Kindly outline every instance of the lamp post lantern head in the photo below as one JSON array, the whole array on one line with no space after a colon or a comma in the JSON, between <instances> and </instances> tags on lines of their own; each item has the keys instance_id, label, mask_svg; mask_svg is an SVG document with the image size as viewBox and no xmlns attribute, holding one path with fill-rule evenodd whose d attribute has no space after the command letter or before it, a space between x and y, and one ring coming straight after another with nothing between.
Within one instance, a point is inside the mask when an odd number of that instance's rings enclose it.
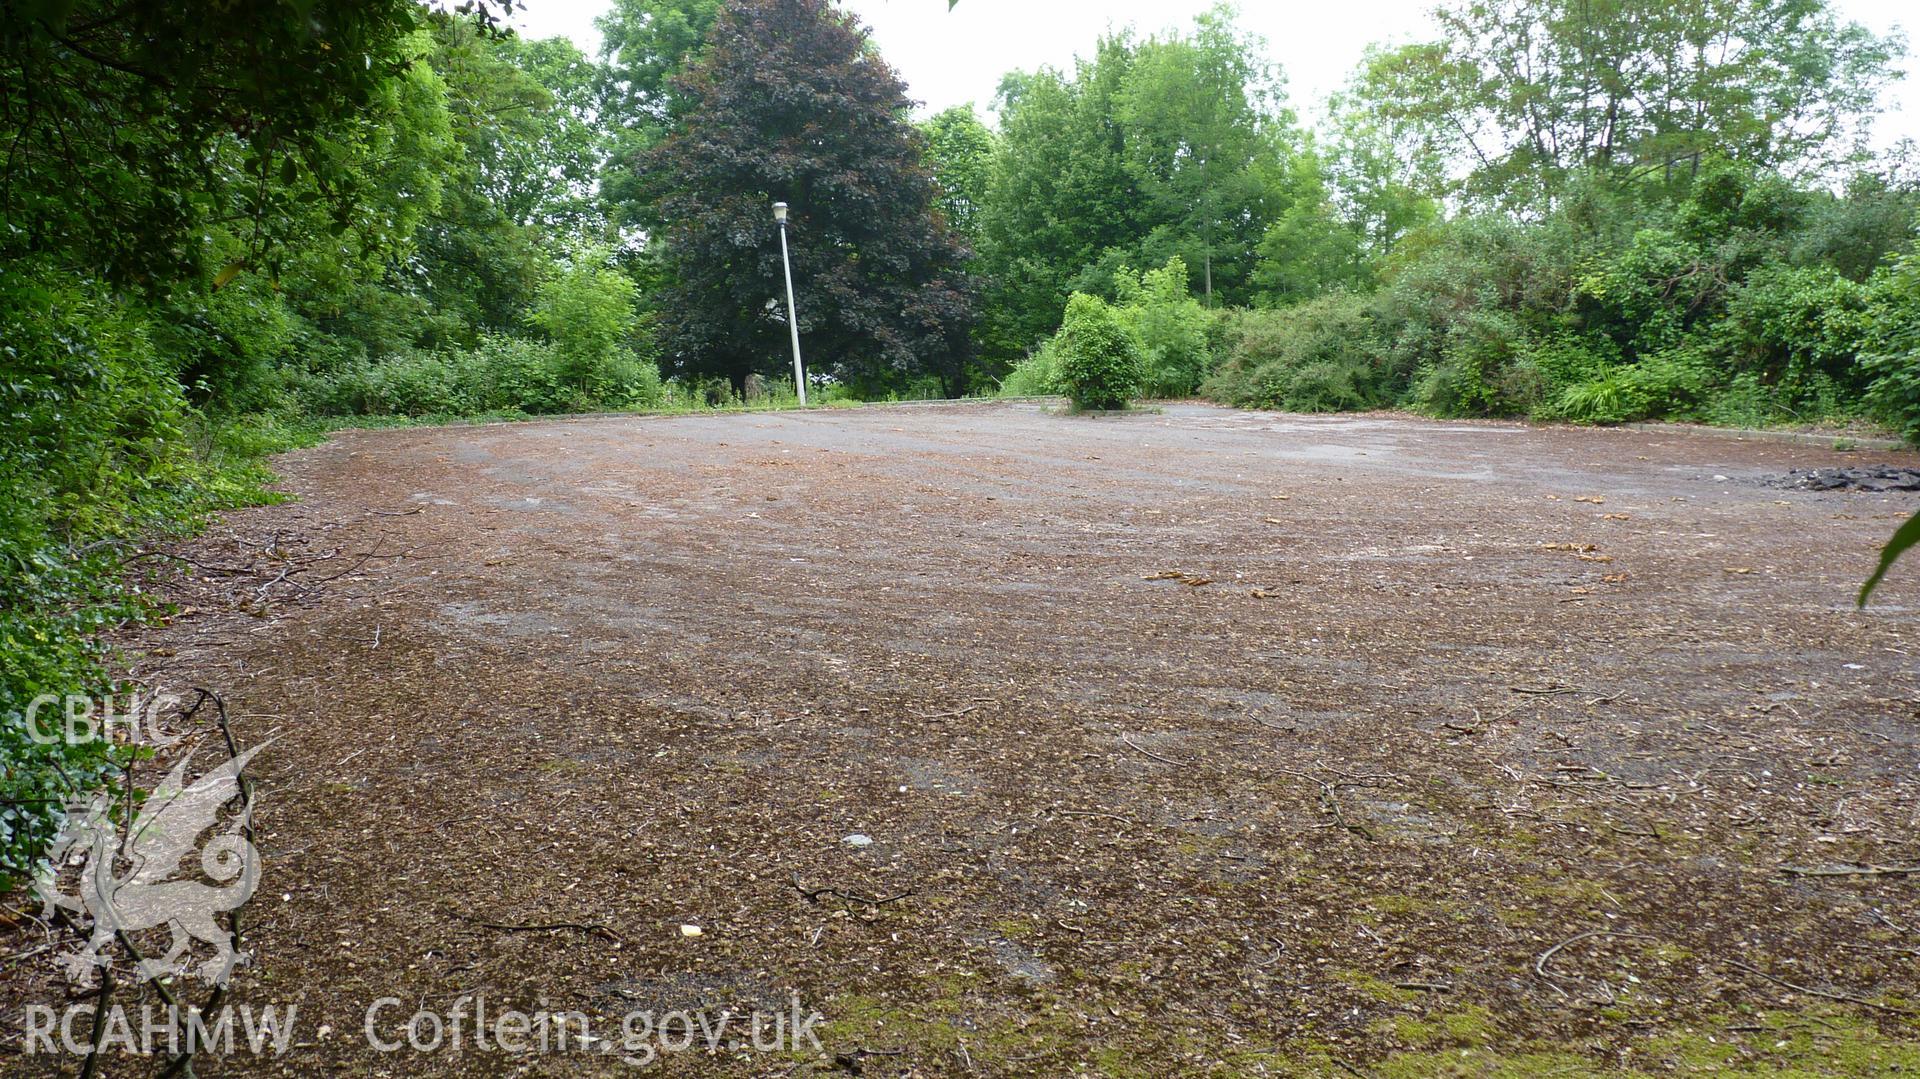
<instances>
[{"instance_id":1,"label":"lamp post lantern head","mask_svg":"<svg viewBox=\"0 0 1920 1079\"><path fill-rule=\"evenodd\" d=\"M773 205L773 214L776 222L783 225L787 222L789 214L789 208L787 202L775 202Z\"/></svg>"}]
</instances>

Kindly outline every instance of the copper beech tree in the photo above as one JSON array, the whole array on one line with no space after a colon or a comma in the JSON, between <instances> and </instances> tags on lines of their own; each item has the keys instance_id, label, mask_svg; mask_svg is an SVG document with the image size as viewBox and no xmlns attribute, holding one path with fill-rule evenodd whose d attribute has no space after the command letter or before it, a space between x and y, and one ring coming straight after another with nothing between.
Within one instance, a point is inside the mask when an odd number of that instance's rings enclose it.
<instances>
[{"instance_id":1,"label":"copper beech tree","mask_svg":"<svg viewBox=\"0 0 1920 1079\"><path fill-rule=\"evenodd\" d=\"M856 20L822 0L733 0L725 6L701 58L677 84L687 108L676 132L642 157L640 170L651 186L672 282L657 302L663 334L663 362L671 372L725 377L738 386L752 373L779 374L788 360L779 240L770 207L777 200L792 205L790 234L800 327L811 373L831 375L864 392L883 391L931 375L948 395L963 393L974 311L973 286L962 268L969 252L936 208L940 190L926 165L923 138L910 123L905 84L876 53Z\"/></svg>"}]
</instances>

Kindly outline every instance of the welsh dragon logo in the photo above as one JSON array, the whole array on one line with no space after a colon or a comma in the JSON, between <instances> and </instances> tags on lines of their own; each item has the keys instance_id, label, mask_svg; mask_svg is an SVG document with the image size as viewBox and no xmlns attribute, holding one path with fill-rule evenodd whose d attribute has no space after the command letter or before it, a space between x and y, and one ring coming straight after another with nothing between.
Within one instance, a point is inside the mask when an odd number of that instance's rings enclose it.
<instances>
[{"instance_id":1,"label":"welsh dragon logo","mask_svg":"<svg viewBox=\"0 0 1920 1079\"><path fill-rule=\"evenodd\" d=\"M234 949L232 933L218 924L216 915L244 906L256 889L261 871L258 851L246 837L252 806L244 805L202 846L200 836L221 826L222 809L241 792L240 776L262 745L231 759L187 786L188 753L150 794L125 835L115 823L112 798L104 793L69 804L67 821L35 886L49 917L57 910L91 916L91 934L84 948L62 959L70 977L90 983L93 970L108 963L116 936L166 926L173 936L166 954L146 957L139 965L139 981L188 972L195 940L212 946L215 954L192 972L207 983L223 985L247 957ZM183 871L182 861L199 847L199 868L212 886ZM59 888L64 869L79 865L76 889L70 893Z\"/></svg>"}]
</instances>

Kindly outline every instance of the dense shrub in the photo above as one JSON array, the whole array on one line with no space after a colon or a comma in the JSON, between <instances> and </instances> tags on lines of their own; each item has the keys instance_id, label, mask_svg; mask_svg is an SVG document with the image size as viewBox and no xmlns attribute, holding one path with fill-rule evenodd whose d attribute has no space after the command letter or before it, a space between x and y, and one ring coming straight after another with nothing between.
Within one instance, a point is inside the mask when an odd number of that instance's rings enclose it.
<instances>
[{"instance_id":1,"label":"dense shrub","mask_svg":"<svg viewBox=\"0 0 1920 1079\"><path fill-rule=\"evenodd\" d=\"M1578 277L1573 290L1583 327L1609 337L1630 357L1677 345L1694 323L1717 312L1724 295L1725 280L1720 269L1702 260L1703 252L1668 229L1650 228L1638 231L1624 249L1595 256L1596 267Z\"/></svg>"},{"instance_id":2,"label":"dense shrub","mask_svg":"<svg viewBox=\"0 0 1920 1079\"><path fill-rule=\"evenodd\" d=\"M1605 367L1586 379L1563 387L1535 414L1544 417L1596 423L1617 423L1650 418L1697 418L1698 407L1708 399L1712 381L1711 362L1694 348L1682 347L1645 357L1638 362Z\"/></svg>"},{"instance_id":3,"label":"dense shrub","mask_svg":"<svg viewBox=\"0 0 1920 1079\"><path fill-rule=\"evenodd\" d=\"M1867 171L1850 179L1843 196L1817 191L1801 225L1790 241L1789 257L1795 266L1829 266L1850 280L1863 283L1892 256L1907 248L1915 233L1916 195L1912 182L1901 183Z\"/></svg>"},{"instance_id":4,"label":"dense shrub","mask_svg":"<svg viewBox=\"0 0 1920 1079\"><path fill-rule=\"evenodd\" d=\"M1870 382L1865 401L1874 413L1912 440L1920 443L1920 244L1915 245L1871 280L1865 317L1866 342L1863 348L1862 373Z\"/></svg>"},{"instance_id":5,"label":"dense shrub","mask_svg":"<svg viewBox=\"0 0 1920 1079\"><path fill-rule=\"evenodd\" d=\"M1008 396L1042 396L1064 394L1065 387L1060 374L1057 338L1050 338L1009 371L1001 384L1001 394Z\"/></svg>"},{"instance_id":6,"label":"dense shrub","mask_svg":"<svg viewBox=\"0 0 1920 1079\"><path fill-rule=\"evenodd\" d=\"M1115 277L1119 319L1140 345L1145 371L1143 389L1148 396L1166 398L1191 395L1208 373L1211 358L1208 340L1209 315L1189 291L1187 265L1177 256L1160 269L1137 275L1124 269Z\"/></svg>"},{"instance_id":7,"label":"dense shrub","mask_svg":"<svg viewBox=\"0 0 1920 1079\"><path fill-rule=\"evenodd\" d=\"M1692 181L1681 178L1665 189L1631 188L1600 178L1584 178L1551 210L1532 220L1491 212L1471 212L1407 235L1384 262L1373 293L1299 304L1274 312L1238 312L1218 319L1213 351L1220 364L1202 392L1233 404L1306 410L1403 404L1444 415L1520 415L1603 423L1659 417L1748 425L1852 417L1868 411L1907 430L1920 431L1920 376L1913 373L1915 292L1911 259L1864 276L1858 268L1895 244L1910 245L1914 227L1891 219L1920 201L1911 185L1859 181L1843 200L1744 166L1706 161Z\"/></svg>"},{"instance_id":8,"label":"dense shrub","mask_svg":"<svg viewBox=\"0 0 1920 1079\"><path fill-rule=\"evenodd\" d=\"M1160 269L1139 273L1119 264L1101 276L1119 299L1110 309L1117 323L1132 340L1140 357L1140 392L1151 397L1181 397L1193 394L1210 372L1213 353L1211 338L1214 320L1189 291L1187 266L1176 256ZM1007 396L1031 396L1069 393L1062 367L1064 332L1049 339L1020 362L1001 380L1000 392Z\"/></svg>"},{"instance_id":9,"label":"dense shrub","mask_svg":"<svg viewBox=\"0 0 1920 1079\"><path fill-rule=\"evenodd\" d=\"M1624 365L1563 389L1546 410L1551 415L1580 422L1603 423L1619 423L1646 417L1652 403L1632 376L1634 365Z\"/></svg>"},{"instance_id":10,"label":"dense shrub","mask_svg":"<svg viewBox=\"0 0 1920 1079\"><path fill-rule=\"evenodd\" d=\"M1500 309L1472 310L1449 326L1439 360L1423 372L1414 393L1415 403L1439 415L1515 415L1530 412L1543 398L1544 382L1537 368L1526 359L1523 329L1514 314Z\"/></svg>"},{"instance_id":11,"label":"dense shrub","mask_svg":"<svg viewBox=\"0 0 1920 1079\"><path fill-rule=\"evenodd\" d=\"M319 416L396 415L420 417L519 412L536 416L597 409L655 408L665 404L665 391L657 366L622 347L590 361L556 344L503 334L484 335L474 348L403 352L375 361L353 361L328 374L309 374L296 380L296 391L305 410Z\"/></svg>"},{"instance_id":12,"label":"dense shrub","mask_svg":"<svg viewBox=\"0 0 1920 1079\"><path fill-rule=\"evenodd\" d=\"M637 325L635 306L639 290L631 278L605 265L605 252L589 251L539 285L527 322L543 331L559 351L561 374L576 386L584 397L593 398L607 391L610 368L619 354L632 349Z\"/></svg>"},{"instance_id":13,"label":"dense shrub","mask_svg":"<svg viewBox=\"0 0 1920 1079\"><path fill-rule=\"evenodd\" d=\"M535 415L554 414L587 404L585 391L576 389L577 382L600 381L583 375L558 346L508 335L488 334L469 353L448 355L449 362L462 366L472 384L473 411L515 410Z\"/></svg>"},{"instance_id":14,"label":"dense shrub","mask_svg":"<svg viewBox=\"0 0 1920 1079\"><path fill-rule=\"evenodd\" d=\"M228 414L269 411L283 405L283 379L280 368L292 347L298 321L266 280L250 275L213 292L183 291L155 311L153 338L156 350L171 363L196 404L211 404Z\"/></svg>"},{"instance_id":15,"label":"dense shrub","mask_svg":"<svg viewBox=\"0 0 1920 1079\"><path fill-rule=\"evenodd\" d=\"M1286 380L1283 398L1288 408L1303 412L1331 412L1366 408L1371 403L1359 387L1359 377L1365 369L1330 361L1316 361L1292 370Z\"/></svg>"},{"instance_id":16,"label":"dense shrub","mask_svg":"<svg viewBox=\"0 0 1920 1079\"><path fill-rule=\"evenodd\" d=\"M1061 386L1077 409L1123 409L1142 386L1144 363L1140 346L1111 306L1098 298L1077 292L1070 298L1057 342Z\"/></svg>"},{"instance_id":17,"label":"dense shrub","mask_svg":"<svg viewBox=\"0 0 1920 1079\"><path fill-rule=\"evenodd\" d=\"M146 599L121 579L120 566L133 545L153 535L188 530L208 511L258 498L257 474L241 466L224 466L220 438L198 437L207 427L187 402L171 365L153 343L166 324L150 307L125 301L94 282L47 268L15 263L0 280L0 338L5 374L0 380L0 414L6 417L6 437L0 440L0 656L0 882L20 878L55 826L62 801L100 782L112 763L103 744L42 746L28 737L26 710L39 694L101 696L110 690L97 633L146 610Z\"/></svg>"},{"instance_id":18,"label":"dense shrub","mask_svg":"<svg viewBox=\"0 0 1920 1079\"><path fill-rule=\"evenodd\" d=\"M1842 387L1856 391L1865 389L1865 377L1854 363L1866 336L1867 290L1829 267L1796 268L1779 263L1760 267L1730 291L1724 317L1713 329L1713 343L1731 372L1751 372L1772 386L1784 407L1818 396L1823 390Z\"/></svg>"},{"instance_id":19,"label":"dense shrub","mask_svg":"<svg viewBox=\"0 0 1920 1079\"><path fill-rule=\"evenodd\" d=\"M1220 367L1201 389L1208 396L1244 407L1321 411L1373 407L1391 403L1396 388L1389 383L1368 297L1334 292L1281 311L1238 311L1221 318L1219 332Z\"/></svg>"},{"instance_id":20,"label":"dense shrub","mask_svg":"<svg viewBox=\"0 0 1920 1079\"><path fill-rule=\"evenodd\" d=\"M1625 361L1619 346L1607 336L1591 333L1563 332L1530 338L1522 344L1525 360L1530 363L1544 381L1549 395L1556 395L1570 388L1592 380L1602 378Z\"/></svg>"}]
</instances>

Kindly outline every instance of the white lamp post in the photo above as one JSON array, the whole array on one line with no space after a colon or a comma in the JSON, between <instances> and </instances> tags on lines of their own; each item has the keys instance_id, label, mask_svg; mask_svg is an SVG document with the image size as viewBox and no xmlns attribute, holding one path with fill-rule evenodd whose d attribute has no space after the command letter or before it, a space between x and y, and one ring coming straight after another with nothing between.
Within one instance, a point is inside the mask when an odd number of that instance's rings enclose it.
<instances>
[{"instance_id":1,"label":"white lamp post","mask_svg":"<svg viewBox=\"0 0 1920 1079\"><path fill-rule=\"evenodd\" d=\"M807 397L798 326L791 266L787 240L788 204L784 202L776 202L773 206L774 219L779 224L784 274L787 294L788 320L791 334L795 380L800 406L807 406Z\"/></svg>"}]
</instances>

